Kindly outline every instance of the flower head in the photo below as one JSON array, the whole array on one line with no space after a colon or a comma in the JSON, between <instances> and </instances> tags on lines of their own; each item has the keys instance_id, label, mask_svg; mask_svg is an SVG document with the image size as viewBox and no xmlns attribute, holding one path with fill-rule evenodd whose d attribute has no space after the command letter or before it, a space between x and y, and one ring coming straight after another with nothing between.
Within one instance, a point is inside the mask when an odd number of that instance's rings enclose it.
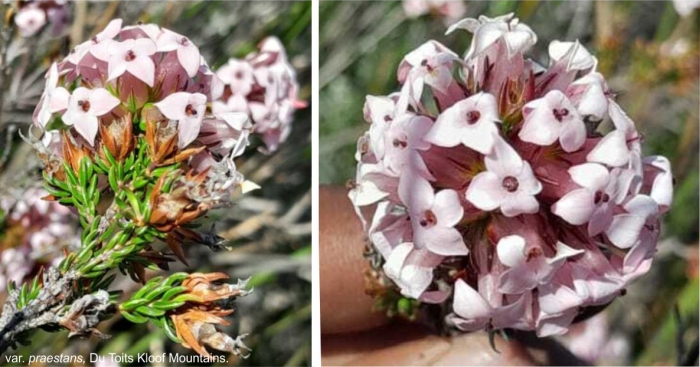
<instances>
[{"instance_id":1,"label":"flower head","mask_svg":"<svg viewBox=\"0 0 700 367\"><path fill-rule=\"evenodd\" d=\"M349 195L375 252L370 253L373 266L397 293L420 302L441 304L450 325L462 330L511 328L536 331L541 336L564 333L583 309L612 302L633 280L648 271L659 237L659 219L672 203L672 176L668 160L660 156L642 158L641 139L631 118L617 104L602 75L596 71L597 61L579 42L553 41L549 46L550 64L545 68L524 56L538 39L533 30L510 14L498 17L460 20L447 33L462 27L475 35L463 60L443 44L430 40L405 56L398 68L399 91L386 96L368 96L363 111L370 128L357 142L357 174ZM599 122L610 119L615 127L612 131L598 130ZM373 217L365 217L369 205L375 207ZM387 296L379 304L394 302ZM372 292L378 298L387 292Z\"/></svg>"},{"instance_id":2,"label":"flower head","mask_svg":"<svg viewBox=\"0 0 700 367\"><path fill-rule=\"evenodd\" d=\"M217 75L224 85L224 90L221 98L214 102L214 113L241 112L248 114L253 124L252 128L253 132L261 137L266 146L266 151L273 152L278 148L279 144L285 141L290 133L294 111L298 108L305 107L305 103L298 100L297 96L299 87L296 81L296 74L293 67L289 63L283 45L277 38L269 37L260 43L258 52L251 53L243 59L232 59L217 71Z\"/></svg>"}]
</instances>

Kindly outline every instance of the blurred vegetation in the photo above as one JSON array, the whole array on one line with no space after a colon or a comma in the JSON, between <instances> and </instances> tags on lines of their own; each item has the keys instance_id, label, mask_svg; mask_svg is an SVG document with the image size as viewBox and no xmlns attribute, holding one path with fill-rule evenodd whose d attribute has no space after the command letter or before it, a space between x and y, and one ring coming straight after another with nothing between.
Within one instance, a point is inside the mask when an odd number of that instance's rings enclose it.
<instances>
[{"instance_id":1,"label":"blurred vegetation","mask_svg":"<svg viewBox=\"0 0 700 367\"><path fill-rule=\"evenodd\" d=\"M229 355L227 365L310 365L311 359L311 107L296 112L291 135L276 153L268 156L256 151L262 142L255 140L247 153L237 161L239 171L263 188L240 197L234 207L211 212L204 228L214 227L218 234L229 241L230 251L214 253L208 248L191 246L185 248L191 267L174 263L170 270L211 271L225 272L233 278L251 278L249 285L256 289L249 296L239 299L228 330L231 335L250 333L244 342L254 350L251 356L243 361ZM214 70L225 63L232 57L243 57L267 36L277 36L285 45L289 60L295 68L300 86L300 99L310 102L311 50L311 2L277 1L225 2L221 1L125 2L69 3L73 15L63 38L53 38L44 34L33 57L40 60L31 64L43 75L53 57L62 58L72 46L85 40L101 30L111 19L122 18L125 25L141 22L155 23L189 37ZM173 344L159 329L130 323L120 317L115 317L100 324L100 331L113 337L108 339L68 340L66 333L37 333L32 339L32 344L19 350L17 354L30 355L83 354L88 362L90 352L102 355L147 353L154 355L169 353L192 354L191 350ZM13 120L0 122L0 147L14 146L0 151L9 153L7 164L0 164L0 182L15 184L40 179L39 170L34 153L17 135L18 128L24 131L31 125L31 114L39 96L33 102L22 106L11 105ZM128 278L115 281L114 288L131 292L136 287Z\"/></svg>"},{"instance_id":2,"label":"blurred vegetation","mask_svg":"<svg viewBox=\"0 0 700 367\"><path fill-rule=\"evenodd\" d=\"M599 71L605 75L611 88L618 93L618 101L633 119L644 136L644 154L663 154L671 160L676 181L674 206L665 219L664 231L652 271L634 284L625 296L616 301L606 310L611 334L623 337L630 351L618 359L598 361L605 364L673 365L679 363L698 341L698 146L699 15L697 11L689 17L680 18L670 1L469 1L466 17L495 16L512 12L537 33L539 39L530 56L544 65L548 63L547 46L551 40L578 40L599 59ZM433 14L414 19L407 19L400 2L324 2L320 3L320 176L321 184L342 184L354 177L355 163L353 158L356 140L367 127L363 120L362 109L366 95L386 95L397 90L396 69L403 56L429 39L435 39L459 53L466 52L472 37L466 31L444 36L446 28L444 21Z\"/></svg>"}]
</instances>

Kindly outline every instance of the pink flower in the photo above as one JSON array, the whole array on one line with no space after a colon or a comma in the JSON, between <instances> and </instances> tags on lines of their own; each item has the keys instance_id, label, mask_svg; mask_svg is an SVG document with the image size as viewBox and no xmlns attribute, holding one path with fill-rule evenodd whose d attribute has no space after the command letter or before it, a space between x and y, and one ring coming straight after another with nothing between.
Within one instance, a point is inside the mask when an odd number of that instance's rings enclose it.
<instances>
[{"instance_id":1,"label":"pink flower","mask_svg":"<svg viewBox=\"0 0 700 367\"><path fill-rule=\"evenodd\" d=\"M88 89L84 87L79 87L73 91L68 101L67 109L62 118L63 122L69 126L75 126L76 131L91 145L94 145L94 141L98 130L99 122L99 117L104 115L110 112L122 102L112 95L105 88Z\"/></svg>"},{"instance_id":2,"label":"pink flower","mask_svg":"<svg viewBox=\"0 0 700 367\"><path fill-rule=\"evenodd\" d=\"M172 120L177 120L179 133L178 147L183 148L196 139L199 133L205 113L207 100L205 95L198 93L177 92L168 96L163 100L155 104L164 116Z\"/></svg>"},{"instance_id":3,"label":"pink flower","mask_svg":"<svg viewBox=\"0 0 700 367\"><path fill-rule=\"evenodd\" d=\"M612 120L615 126L615 130L603 137L595 147L587 156L587 161L605 164L609 166L618 167L629 164L631 168L641 169L641 152L640 137L632 121L616 103L612 101L609 104L609 112Z\"/></svg>"},{"instance_id":4,"label":"pink flower","mask_svg":"<svg viewBox=\"0 0 700 367\"><path fill-rule=\"evenodd\" d=\"M248 113L253 123L253 132L259 136L265 144L263 151L270 152L277 150L279 144L285 141L291 132L291 125L295 109L307 106L304 102L297 100L298 86L294 69L289 63L282 43L276 37L268 37L259 44L259 51L248 55L244 60L232 59L217 72L223 86L221 94L216 97L212 107L215 112L244 112ZM217 99L223 94L223 101Z\"/></svg>"},{"instance_id":5,"label":"pink flower","mask_svg":"<svg viewBox=\"0 0 700 367\"><path fill-rule=\"evenodd\" d=\"M574 42L562 42L554 39L549 45L548 51L552 62L556 62L566 59L567 63L565 67L565 72L574 71L580 71L589 70L597 65L597 61L578 41Z\"/></svg>"},{"instance_id":6,"label":"pink flower","mask_svg":"<svg viewBox=\"0 0 700 367\"><path fill-rule=\"evenodd\" d=\"M556 256L549 258L545 257L544 250L538 245L526 245L525 239L516 235L500 238L496 248L500 262L509 268L500 275L499 282L499 291L506 294L519 294L532 289L539 285L548 283L555 272L567 258L583 253L583 250L575 250L560 242L557 243Z\"/></svg>"},{"instance_id":7,"label":"pink flower","mask_svg":"<svg viewBox=\"0 0 700 367\"><path fill-rule=\"evenodd\" d=\"M388 286L424 304L437 304L450 325L462 331L509 328L536 331L539 336L566 334L573 320L589 307L605 305L620 295L630 283L650 270L660 235L661 216L672 205L673 181L669 160L658 156L642 158L642 142L633 122L618 105L603 76L596 71L597 59L577 41L555 41L549 44L549 64L542 64L523 56L538 39L532 30L510 14L499 17L461 20L447 31L463 27L475 35L464 59L437 41L429 41L403 58L396 75L401 89L386 96L368 96L363 111L370 128L357 143L357 171L349 196L375 253L370 257L375 269L393 283ZM609 117L616 129L607 133L590 129ZM367 212L370 205L376 207L370 225ZM394 301L377 295L379 303Z\"/></svg>"},{"instance_id":8,"label":"pink flower","mask_svg":"<svg viewBox=\"0 0 700 367\"><path fill-rule=\"evenodd\" d=\"M499 42L503 42L506 46L507 54L509 58L517 54L522 54L534 45L537 41L537 37L530 27L521 23L511 13L506 15L493 18L489 18L485 16L481 16L477 19L469 18L463 20L453 25L447 30L446 34L450 34L455 30L460 28L465 29L474 34L474 38L472 42L466 58L471 59L476 57L487 51L493 45Z\"/></svg>"},{"instance_id":9,"label":"pink flower","mask_svg":"<svg viewBox=\"0 0 700 367\"><path fill-rule=\"evenodd\" d=\"M408 297L416 298L420 298L428 286L432 283L433 277L433 267L428 265L431 263L429 254L420 254L421 250L415 249L413 243L404 243L394 248L383 267L386 275L400 286L402 294Z\"/></svg>"},{"instance_id":10,"label":"pink flower","mask_svg":"<svg viewBox=\"0 0 700 367\"><path fill-rule=\"evenodd\" d=\"M233 94L241 95L245 96L249 94L255 81L255 78L253 66L248 62L235 59L230 59L227 64L218 69L217 75L223 83L229 85Z\"/></svg>"},{"instance_id":11,"label":"pink flower","mask_svg":"<svg viewBox=\"0 0 700 367\"><path fill-rule=\"evenodd\" d=\"M14 17L14 21L20 31L21 37L30 37L37 33L46 23L46 13L38 7L28 6L19 10L17 14Z\"/></svg>"},{"instance_id":12,"label":"pink flower","mask_svg":"<svg viewBox=\"0 0 700 367\"><path fill-rule=\"evenodd\" d=\"M455 104L445 110L438 118L432 128L426 136L425 140L436 145L446 147L453 147L460 144L484 154L490 153L493 147L495 139L498 134L498 126L494 123L499 122L497 106L495 97L491 94L479 93Z\"/></svg>"},{"instance_id":13,"label":"pink flower","mask_svg":"<svg viewBox=\"0 0 700 367\"><path fill-rule=\"evenodd\" d=\"M513 302L506 305L492 305L478 292L461 279L458 279L455 285L454 294L453 309L456 316L452 316L451 320L459 328L466 331L470 331L483 329L487 327L494 329L498 329L510 326L526 314L531 298L528 293L522 295Z\"/></svg>"},{"instance_id":14,"label":"pink flower","mask_svg":"<svg viewBox=\"0 0 700 367\"><path fill-rule=\"evenodd\" d=\"M567 152L572 152L579 149L586 140L586 129L582 118L573 105L564 94L559 91L551 91L543 98L530 102L523 107L524 121L523 126L518 136L524 141L544 146L548 146L559 140L563 149Z\"/></svg>"},{"instance_id":15,"label":"pink flower","mask_svg":"<svg viewBox=\"0 0 700 367\"><path fill-rule=\"evenodd\" d=\"M542 185L535 177L529 164L521 159L515 150L503 140L497 139L494 145L494 151L484 158L487 171L482 172L473 178L466 192L466 199L480 209L487 211L498 209L506 216L511 217L526 213L536 213L539 208L539 203L535 197L542 189Z\"/></svg>"},{"instance_id":16,"label":"pink flower","mask_svg":"<svg viewBox=\"0 0 700 367\"><path fill-rule=\"evenodd\" d=\"M410 53L406 55L402 61L398 71L398 78L400 82L405 83L401 93L401 100L407 100L408 104L414 101L419 100L423 93L424 83L439 91L446 93L452 81L452 63L459 60L457 55L441 44L435 41L429 41ZM405 103L399 102L399 106Z\"/></svg>"},{"instance_id":17,"label":"pink flower","mask_svg":"<svg viewBox=\"0 0 700 367\"><path fill-rule=\"evenodd\" d=\"M582 188L571 190L552 206L552 213L559 216L571 224L576 225L588 223L588 234L593 236L602 232L610 225L613 214L614 205L620 203L626 195L615 175L622 173L618 169L612 175L604 166L594 163L585 163L572 167L568 171L572 180Z\"/></svg>"},{"instance_id":18,"label":"pink flower","mask_svg":"<svg viewBox=\"0 0 700 367\"><path fill-rule=\"evenodd\" d=\"M402 174L409 167L417 170L423 177L428 178L432 177L428 171L418 151L427 150L430 145L421 139L431 127L433 122L429 119L421 116L403 115L393 122L386 131L384 135L384 146L383 150L384 154L384 166L389 173L397 176Z\"/></svg>"},{"instance_id":19,"label":"pink flower","mask_svg":"<svg viewBox=\"0 0 700 367\"><path fill-rule=\"evenodd\" d=\"M399 195L402 201L406 206L411 220L415 245L419 248L425 248L438 255L453 256L466 255L468 250L460 234L454 227L462 218L463 210L456 191L452 190L441 190L436 194L426 179L406 174L401 177L398 189Z\"/></svg>"},{"instance_id":20,"label":"pink flower","mask_svg":"<svg viewBox=\"0 0 700 367\"><path fill-rule=\"evenodd\" d=\"M155 65L151 57L157 50L156 45L152 40L144 38L134 40L130 39L120 42L115 41L109 45L108 52L110 56L108 63L109 69L109 75L107 81L113 80L127 72L147 84L148 86L153 87L155 74Z\"/></svg>"},{"instance_id":21,"label":"pink flower","mask_svg":"<svg viewBox=\"0 0 700 367\"><path fill-rule=\"evenodd\" d=\"M200 55L198 47L191 42L188 38L174 32L168 30L164 30L157 38L157 50L161 52L176 51L178 60L189 76L192 77L196 75L199 69L200 63Z\"/></svg>"},{"instance_id":22,"label":"pink flower","mask_svg":"<svg viewBox=\"0 0 700 367\"><path fill-rule=\"evenodd\" d=\"M115 19L110 21L104 30L95 35L92 39L84 43L81 49L82 52L78 52L73 56L79 58L71 60L76 66L82 59L85 53L89 52L96 58L103 61L108 61L110 57L109 48L113 40L120 32L122 24L122 19Z\"/></svg>"},{"instance_id":23,"label":"pink flower","mask_svg":"<svg viewBox=\"0 0 700 367\"><path fill-rule=\"evenodd\" d=\"M48 76L45 85L45 93L42 99L41 104L37 118L37 122L43 127L45 127L52 117L52 114L66 109L67 107L70 94L65 88L57 86L59 76L57 66L54 62L49 69Z\"/></svg>"}]
</instances>

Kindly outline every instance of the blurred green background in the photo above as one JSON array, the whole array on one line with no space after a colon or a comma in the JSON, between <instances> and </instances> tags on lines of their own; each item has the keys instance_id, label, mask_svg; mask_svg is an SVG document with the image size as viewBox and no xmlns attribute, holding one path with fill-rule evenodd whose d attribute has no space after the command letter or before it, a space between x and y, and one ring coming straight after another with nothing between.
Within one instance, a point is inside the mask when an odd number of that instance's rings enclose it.
<instances>
[{"instance_id":1,"label":"blurred green background","mask_svg":"<svg viewBox=\"0 0 700 367\"><path fill-rule=\"evenodd\" d=\"M644 154L663 154L671 160L676 181L674 207L664 219L665 225L652 271L629 288L627 295L617 300L606 311L606 331L611 340L619 340L618 352L598 362L606 364L674 365L698 342L698 105L698 49L699 19L697 11L686 18L679 17L671 1L468 1L465 17L496 16L512 12L537 33L539 40L529 56L546 65L548 61L547 46L551 40L580 40L599 60L599 69L612 89L618 92L618 101L633 119L644 136ZM363 120L362 109L366 95L386 95L397 90L396 69L403 56L429 39L436 39L462 55L467 50L471 40L470 33L459 31L445 37L446 22L435 12L416 18L407 17L401 2L346 2L322 1L320 5L320 175L321 184L343 185L355 175L355 140L369 127ZM676 304L679 310L679 317L673 316Z\"/></svg>"},{"instance_id":2,"label":"blurred green background","mask_svg":"<svg viewBox=\"0 0 700 367\"><path fill-rule=\"evenodd\" d=\"M190 246L185 248L191 267L173 263L171 271L225 272L233 278L251 278L249 285L255 288L253 293L236 301L235 312L230 318L232 325L225 330L231 335L250 333L244 342L254 350L249 359L241 360L228 356L230 365L311 365L311 106L296 112L291 135L276 153L268 156L256 151L262 143L256 137L245 155L236 161L239 171L263 188L237 198L236 206L211 212L203 228L213 227L218 234L228 240L231 250L215 253L203 246ZM290 63L294 66L300 86L299 99L310 102L311 52L311 2L274 1L226 2L209 1L133 2L80 2L68 4L72 19L61 37L53 37L46 33L29 41L32 51L16 65L44 73L53 57L64 57L72 46L90 38L114 18L122 18L126 26L137 22L154 23L189 37L213 69L225 64L230 57L242 57L255 50L258 43L268 36L278 36L285 46ZM190 354L195 352L172 343L161 330L147 325L135 325L117 316L100 324L100 331L113 337L105 340L95 338L68 340L66 332L54 333L38 332L31 338L32 344L19 350L18 354L29 355L81 354L87 357L91 353L106 355L116 353L160 355L164 352ZM1 152L12 151L6 164L0 164L0 183L22 185L40 178L36 155L17 135L16 126L25 131L31 123L31 114L38 99L37 95L22 97L34 103L8 103L0 125L0 142L10 141L14 148L9 151L0 146ZM132 292L138 287L127 277L119 277L111 288ZM34 90L41 92L45 83L40 77Z\"/></svg>"}]
</instances>

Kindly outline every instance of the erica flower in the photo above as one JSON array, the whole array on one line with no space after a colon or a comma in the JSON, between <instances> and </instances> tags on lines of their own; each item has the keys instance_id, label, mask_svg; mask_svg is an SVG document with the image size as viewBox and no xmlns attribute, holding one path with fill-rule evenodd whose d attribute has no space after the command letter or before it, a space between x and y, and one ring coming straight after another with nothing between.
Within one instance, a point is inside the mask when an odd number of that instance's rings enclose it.
<instances>
[{"instance_id":1,"label":"erica flower","mask_svg":"<svg viewBox=\"0 0 700 367\"><path fill-rule=\"evenodd\" d=\"M519 137L524 141L545 146L552 144L558 140L565 151L570 152L579 149L586 139L586 129L581 116L564 94L558 91L551 91L542 98L531 102L524 106L523 111L525 118Z\"/></svg>"},{"instance_id":2,"label":"erica flower","mask_svg":"<svg viewBox=\"0 0 700 367\"><path fill-rule=\"evenodd\" d=\"M127 72L128 72L152 88L154 84L155 65L151 57L157 50L156 44L152 40L144 38L138 39L128 39L122 42L113 42L109 44L108 52L110 56L108 62L108 81L116 78Z\"/></svg>"},{"instance_id":3,"label":"erica flower","mask_svg":"<svg viewBox=\"0 0 700 367\"><path fill-rule=\"evenodd\" d=\"M283 45L277 38L269 37L260 43L258 52L251 53L243 59L232 59L217 71L217 76L224 84L224 91L222 97L213 103L213 109L215 113L233 112L242 112L248 114L253 125L253 132L260 136L265 144L267 151L274 152L280 143L285 141L290 133L294 111L306 105L297 99L298 89L294 68L289 64Z\"/></svg>"},{"instance_id":4,"label":"erica flower","mask_svg":"<svg viewBox=\"0 0 700 367\"><path fill-rule=\"evenodd\" d=\"M499 122L496 101L494 97L489 94L480 93L456 103L447 109L438 118L425 139L436 145L446 147L453 147L461 143L465 146L486 155L491 152L498 130L495 123Z\"/></svg>"},{"instance_id":5,"label":"erica flower","mask_svg":"<svg viewBox=\"0 0 700 367\"><path fill-rule=\"evenodd\" d=\"M643 158L640 136L632 120L616 102L602 75L596 71L597 59L578 42L554 41L549 45L550 64L544 68L525 56L538 39L533 30L510 14L493 18L482 17L459 21L448 30L465 29L473 34L472 43L464 58L433 39L407 54L398 66L399 91L385 96L368 96L363 111L370 128L358 141L356 178L350 185L350 197L374 251L367 252L374 268L396 293L426 305L425 316L440 308L449 325L461 330L512 328L535 331L541 336L566 333L571 323L588 307L605 305L616 299L631 282L649 270L658 240L661 215L672 205L672 175L668 159L657 156ZM390 311L397 301L381 292L371 292ZM590 129L606 118L615 125L612 131ZM368 208L375 208L372 218L365 217ZM441 305L427 310L427 304Z\"/></svg>"},{"instance_id":6,"label":"erica flower","mask_svg":"<svg viewBox=\"0 0 700 367\"><path fill-rule=\"evenodd\" d=\"M105 88L98 88L91 90L83 87L79 87L70 95L66 111L61 118L65 124L71 126L75 126L77 132L85 138L90 145L94 145L94 140L99 127L99 117L108 113L121 103L119 99L113 96Z\"/></svg>"},{"instance_id":7,"label":"erica flower","mask_svg":"<svg viewBox=\"0 0 700 367\"><path fill-rule=\"evenodd\" d=\"M163 100L155 104L159 109L163 115L170 119L178 121L179 131L179 140L178 144L181 149L195 140L200 130L206 108L207 97L200 93L191 94L184 92L179 92L170 95Z\"/></svg>"},{"instance_id":8,"label":"erica flower","mask_svg":"<svg viewBox=\"0 0 700 367\"><path fill-rule=\"evenodd\" d=\"M406 175L401 178L399 186L399 196L406 205L413 226L414 240L418 248L426 248L434 253L442 255L465 255L468 251L460 234L454 227L462 217L463 213L456 190L443 190L435 193L428 181L423 178Z\"/></svg>"},{"instance_id":9,"label":"erica flower","mask_svg":"<svg viewBox=\"0 0 700 367\"><path fill-rule=\"evenodd\" d=\"M536 213L540 205L534 196L542 190L542 185L535 177L529 164L521 159L515 150L502 140L498 140L491 155L487 155L484 159L487 170L476 175L472 180L466 193L466 199L480 209L485 210L493 210L499 208L503 214L510 217L525 213Z\"/></svg>"},{"instance_id":10,"label":"erica flower","mask_svg":"<svg viewBox=\"0 0 700 367\"><path fill-rule=\"evenodd\" d=\"M47 22L45 11L37 7L29 6L20 10L14 18L15 24L19 27L22 37L30 37L38 32Z\"/></svg>"}]
</instances>

